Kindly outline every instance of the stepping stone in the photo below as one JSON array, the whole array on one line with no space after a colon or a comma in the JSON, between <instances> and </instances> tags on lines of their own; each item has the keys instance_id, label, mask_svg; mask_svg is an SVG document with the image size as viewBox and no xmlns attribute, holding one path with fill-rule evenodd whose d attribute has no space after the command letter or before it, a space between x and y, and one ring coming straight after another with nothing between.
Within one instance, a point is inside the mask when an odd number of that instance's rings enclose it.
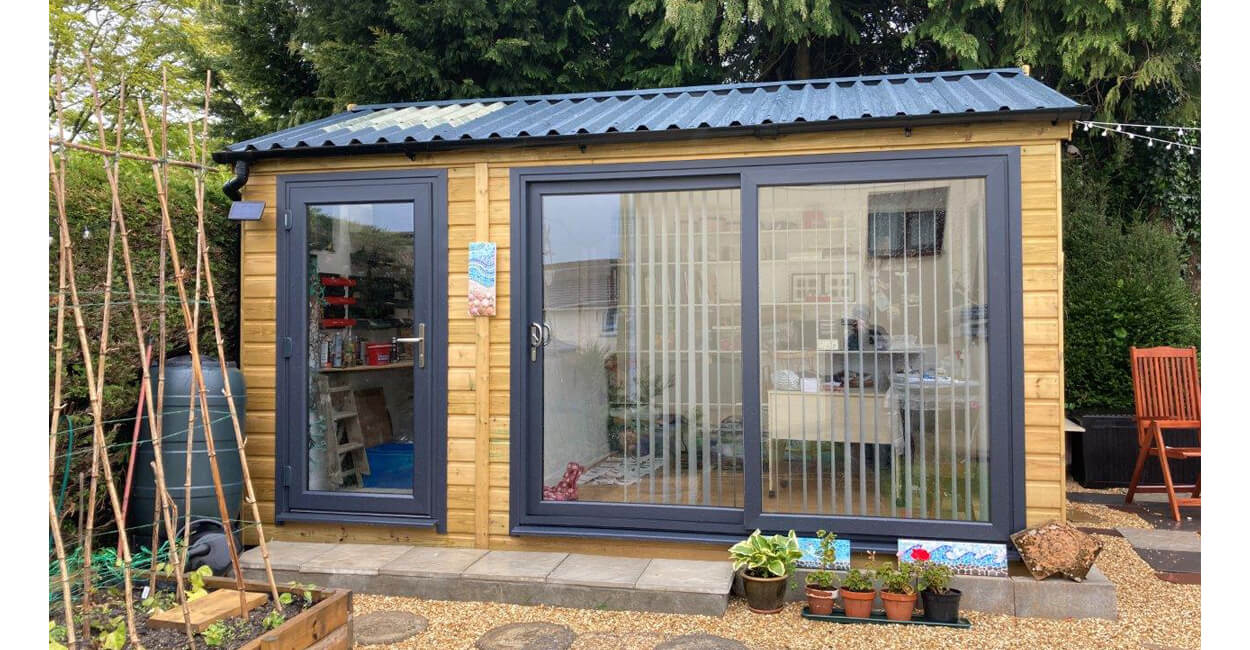
<instances>
[{"instance_id":1,"label":"stepping stone","mask_svg":"<svg viewBox=\"0 0 1250 650\"><path fill-rule=\"evenodd\" d=\"M749 650L746 645L738 641L714 635L701 633L679 636L655 646L655 650Z\"/></svg>"},{"instance_id":2,"label":"stepping stone","mask_svg":"<svg viewBox=\"0 0 1250 650\"><path fill-rule=\"evenodd\" d=\"M567 650L576 638L572 630L566 626L543 622L536 623L513 623L493 628L477 640L474 647L480 650Z\"/></svg>"},{"instance_id":3,"label":"stepping stone","mask_svg":"<svg viewBox=\"0 0 1250 650\"><path fill-rule=\"evenodd\" d=\"M361 645L379 645L399 642L423 632L429 624L425 617L409 612L391 610L371 612L354 617L353 623L355 642Z\"/></svg>"},{"instance_id":4,"label":"stepping stone","mask_svg":"<svg viewBox=\"0 0 1250 650\"><path fill-rule=\"evenodd\" d=\"M1200 536L1192 532L1173 530L1162 530L1123 528L1119 531L1138 551L1143 549L1188 552L1201 552L1201 541Z\"/></svg>"},{"instance_id":5,"label":"stepping stone","mask_svg":"<svg viewBox=\"0 0 1250 650\"><path fill-rule=\"evenodd\" d=\"M1201 573L1201 554L1197 552L1191 552L1151 549L1135 548L1136 552L1147 564L1153 570L1157 572L1180 573Z\"/></svg>"}]
</instances>

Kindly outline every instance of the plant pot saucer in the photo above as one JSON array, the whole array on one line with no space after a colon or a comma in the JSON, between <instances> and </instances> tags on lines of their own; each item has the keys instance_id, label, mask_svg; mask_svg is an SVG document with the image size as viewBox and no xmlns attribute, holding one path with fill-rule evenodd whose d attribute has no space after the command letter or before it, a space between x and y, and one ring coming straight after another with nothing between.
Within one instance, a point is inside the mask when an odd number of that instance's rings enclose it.
<instances>
[{"instance_id":1,"label":"plant pot saucer","mask_svg":"<svg viewBox=\"0 0 1250 650\"><path fill-rule=\"evenodd\" d=\"M914 615L911 620L897 621L887 619L883 612L874 611L868 618L846 616L844 610L840 608L834 608L833 613L829 615L819 615L810 613L809 608L804 606L802 613L803 618L828 622L854 624L860 623L879 624L922 625L966 629L971 628L971 622L965 618L960 618L954 623L947 623L925 620L922 615Z\"/></svg>"}]
</instances>

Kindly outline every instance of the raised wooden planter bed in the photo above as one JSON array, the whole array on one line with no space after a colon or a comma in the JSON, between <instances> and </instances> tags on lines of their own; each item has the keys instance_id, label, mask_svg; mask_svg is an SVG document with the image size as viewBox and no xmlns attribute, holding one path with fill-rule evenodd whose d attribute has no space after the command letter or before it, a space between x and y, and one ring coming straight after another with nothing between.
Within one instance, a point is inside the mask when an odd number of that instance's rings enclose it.
<instances>
[{"instance_id":1,"label":"raised wooden planter bed","mask_svg":"<svg viewBox=\"0 0 1250 650\"><path fill-rule=\"evenodd\" d=\"M243 646L242 650L349 650L355 645L352 624L352 591L343 589L323 588L309 589L313 595L314 604L275 629L264 633ZM234 578L211 576L203 579L207 589L236 589ZM263 582L244 580L245 589L250 592L270 593L269 585ZM305 588L278 584L278 591L302 598Z\"/></svg>"}]
</instances>

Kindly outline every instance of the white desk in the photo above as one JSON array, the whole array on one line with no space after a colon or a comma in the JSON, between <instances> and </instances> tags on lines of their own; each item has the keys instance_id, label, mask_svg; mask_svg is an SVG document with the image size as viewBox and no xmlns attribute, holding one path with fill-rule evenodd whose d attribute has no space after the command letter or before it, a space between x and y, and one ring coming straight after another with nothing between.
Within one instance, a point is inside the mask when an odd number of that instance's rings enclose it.
<instances>
[{"instance_id":1,"label":"white desk","mask_svg":"<svg viewBox=\"0 0 1250 650\"><path fill-rule=\"evenodd\" d=\"M769 491L775 492L777 482L775 457L778 443L782 441L827 442L843 442L888 445L893 443L895 426L893 419L897 416L885 394L868 387L862 389L850 388L845 392L804 392L771 390L767 392L768 406L768 443Z\"/></svg>"}]
</instances>

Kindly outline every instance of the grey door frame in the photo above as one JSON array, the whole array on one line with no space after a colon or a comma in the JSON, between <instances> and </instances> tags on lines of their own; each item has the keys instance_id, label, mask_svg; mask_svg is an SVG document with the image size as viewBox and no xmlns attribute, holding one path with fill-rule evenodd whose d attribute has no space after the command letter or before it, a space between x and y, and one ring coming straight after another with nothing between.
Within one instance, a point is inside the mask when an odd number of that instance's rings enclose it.
<instances>
[{"instance_id":1,"label":"grey door frame","mask_svg":"<svg viewBox=\"0 0 1250 650\"><path fill-rule=\"evenodd\" d=\"M440 169L406 169L382 172L355 172L278 175L277 180L277 277L276 475L276 522L291 521L380 524L431 527L442 532L446 517L447 328L447 173ZM361 203L411 201L414 207L414 321L426 322L427 360L424 368L413 367L414 402L414 481L412 495L348 493L307 490L307 232L304 206L316 203Z\"/></svg>"}]
</instances>

